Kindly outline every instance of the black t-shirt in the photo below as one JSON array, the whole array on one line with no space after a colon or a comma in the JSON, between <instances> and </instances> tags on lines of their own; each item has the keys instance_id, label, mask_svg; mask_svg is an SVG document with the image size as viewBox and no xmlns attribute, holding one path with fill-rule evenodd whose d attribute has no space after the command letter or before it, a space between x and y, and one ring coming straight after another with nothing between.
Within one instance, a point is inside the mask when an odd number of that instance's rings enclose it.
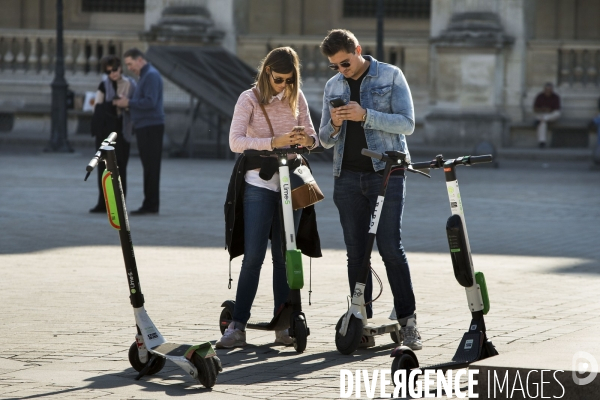
<instances>
[{"instance_id":1,"label":"black t-shirt","mask_svg":"<svg viewBox=\"0 0 600 400\"><path fill-rule=\"evenodd\" d=\"M344 151L341 169L344 169L357 172L374 172L372 161L370 157L362 156L361 151L364 147L368 149L364 129L361 121L348 121L346 123L346 135L344 143ZM350 101L354 101L360 104L360 90L361 84L370 69L368 69L357 79L345 78L350 88Z\"/></svg>"}]
</instances>

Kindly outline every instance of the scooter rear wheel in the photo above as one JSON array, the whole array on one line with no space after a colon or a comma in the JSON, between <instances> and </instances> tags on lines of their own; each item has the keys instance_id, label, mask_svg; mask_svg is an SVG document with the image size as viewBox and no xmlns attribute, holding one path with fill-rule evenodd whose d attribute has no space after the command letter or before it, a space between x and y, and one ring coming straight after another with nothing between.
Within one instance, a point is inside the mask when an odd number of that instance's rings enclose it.
<instances>
[{"instance_id":1,"label":"scooter rear wheel","mask_svg":"<svg viewBox=\"0 0 600 400\"><path fill-rule=\"evenodd\" d=\"M302 353L306 349L307 343L308 329L307 331L306 323L304 319L300 317L296 317L295 322L294 331L295 333L293 345L297 353Z\"/></svg>"},{"instance_id":2,"label":"scooter rear wheel","mask_svg":"<svg viewBox=\"0 0 600 400\"><path fill-rule=\"evenodd\" d=\"M357 350L361 342L363 327L362 321L353 315L350 316L350 320L348 324L348 328L345 336L342 336L339 331L345 315L341 317L336 326L336 332L335 339L336 347L341 354L348 355Z\"/></svg>"},{"instance_id":3,"label":"scooter rear wheel","mask_svg":"<svg viewBox=\"0 0 600 400\"><path fill-rule=\"evenodd\" d=\"M148 361L142 363L139 358L139 354L137 344L136 342L133 342L129 349L128 355L129 361L132 367L139 373L147 364L150 360L151 354L148 355ZM153 375L161 371L164 366L166 362L166 359L162 357L155 357L153 364L146 373L145 375Z\"/></svg>"},{"instance_id":4,"label":"scooter rear wheel","mask_svg":"<svg viewBox=\"0 0 600 400\"><path fill-rule=\"evenodd\" d=\"M195 352L192 356L192 362L198 371L198 379L203 386L207 388L212 388L216 384L218 371L217 371L216 362L211 358L203 358Z\"/></svg>"},{"instance_id":5,"label":"scooter rear wheel","mask_svg":"<svg viewBox=\"0 0 600 400\"><path fill-rule=\"evenodd\" d=\"M223 334L229 325L229 322L232 321L233 317L232 316L232 312L228 307L224 307L222 311L221 312L219 320L219 327L222 335Z\"/></svg>"},{"instance_id":6,"label":"scooter rear wheel","mask_svg":"<svg viewBox=\"0 0 600 400\"><path fill-rule=\"evenodd\" d=\"M391 331L393 332L390 332L390 336L392 341L397 344L400 344L401 340L398 337L395 331Z\"/></svg>"}]
</instances>

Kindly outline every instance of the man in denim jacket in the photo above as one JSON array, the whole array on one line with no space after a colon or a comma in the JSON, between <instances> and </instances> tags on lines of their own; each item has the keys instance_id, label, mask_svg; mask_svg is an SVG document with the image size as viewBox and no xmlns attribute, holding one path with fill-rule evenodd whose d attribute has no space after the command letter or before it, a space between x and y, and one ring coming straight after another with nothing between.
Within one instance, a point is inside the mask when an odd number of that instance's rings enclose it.
<instances>
[{"instance_id":1,"label":"man in denim jacket","mask_svg":"<svg viewBox=\"0 0 600 400\"><path fill-rule=\"evenodd\" d=\"M321 45L321 51L330 61L329 67L340 72L326 82L319 135L322 145L326 148L334 147L333 173L335 178L333 200L339 211L347 251L349 283L351 294L366 251L369 225L383 178L385 162L360 155L361 149L366 148L381 153L390 150L396 150L408 154L405 136L414 133L414 110L410 90L402 72L399 68L362 55L362 49L356 38L350 31L337 29L329 32ZM403 344L417 350L422 348L421 338L416 326L416 308L409 267L401 240L401 223L405 194L405 178L403 170L397 170L390 175L385 201L382 209L376 238L379 251L385 265L394 300L396 315L401 326ZM369 276L364 296L367 303L372 299L372 280ZM330 100L340 97L346 105L334 108L330 107ZM375 345L371 337L363 339L363 346ZM372 318L372 305L367 305L367 318Z\"/></svg>"}]
</instances>

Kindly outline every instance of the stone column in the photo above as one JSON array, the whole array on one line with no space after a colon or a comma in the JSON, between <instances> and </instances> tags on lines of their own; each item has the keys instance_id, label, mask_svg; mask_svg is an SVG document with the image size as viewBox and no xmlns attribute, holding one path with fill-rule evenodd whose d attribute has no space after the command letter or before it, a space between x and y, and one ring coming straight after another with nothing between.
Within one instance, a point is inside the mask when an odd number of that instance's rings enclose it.
<instances>
[{"instance_id":1,"label":"stone column","mask_svg":"<svg viewBox=\"0 0 600 400\"><path fill-rule=\"evenodd\" d=\"M498 147L509 145L509 122L511 118L519 118L520 104L523 91L524 71L524 30L523 3L527 0L506 0L501 2L490 0L432 0L430 63L430 91L431 111L425 118L425 139L428 144L470 148L485 140Z\"/></svg>"}]
</instances>

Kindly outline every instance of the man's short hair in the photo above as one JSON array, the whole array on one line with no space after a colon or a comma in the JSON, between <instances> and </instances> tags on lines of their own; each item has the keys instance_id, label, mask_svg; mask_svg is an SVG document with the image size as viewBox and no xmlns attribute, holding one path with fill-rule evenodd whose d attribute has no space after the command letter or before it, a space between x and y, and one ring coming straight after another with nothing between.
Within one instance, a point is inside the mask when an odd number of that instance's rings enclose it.
<instances>
[{"instance_id":1,"label":"man's short hair","mask_svg":"<svg viewBox=\"0 0 600 400\"><path fill-rule=\"evenodd\" d=\"M123 54L123 58L125 58L129 57L133 59L137 59L141 57L141 58L145 59L144 53L140 50L137 48L132 48L128 50Z\"/></svg>"},{"instance_id":2,"label":"man's short hair","mask_svg":"<svg viewBox=\"0 0 600 400\"><path fill-rule=\"evenodd\" d=\"M359 43L353 33L345 29L334 29L329 31L327 35L322 42L320 46L321 51L325 56L330 57L341 51L344 51L348 53L354 53Z\"/></svg>"}]
</instances>

